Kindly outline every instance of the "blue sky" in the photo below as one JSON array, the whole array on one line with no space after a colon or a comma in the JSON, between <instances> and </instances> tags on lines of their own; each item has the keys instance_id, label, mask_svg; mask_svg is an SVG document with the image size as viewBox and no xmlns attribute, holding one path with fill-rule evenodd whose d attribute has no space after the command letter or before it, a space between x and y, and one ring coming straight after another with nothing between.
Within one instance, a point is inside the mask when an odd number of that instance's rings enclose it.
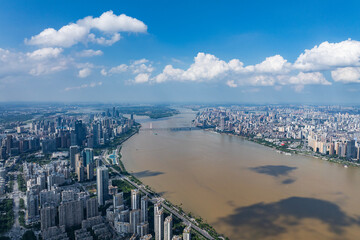
<instances>
[{"instance_id":1,"label":"blue sky","mask_svg":"<svg viewBox=\"0 0 360 240\"><path fill-rule=\"evenodd\" d=\"M0 101L59 101L144 102L211 102L262 103L359 103L358 96L360 89L360 20L358 13L359 1L124 1L105 1L92 1L2 1L0 9Z\"/></svg>"}]
</instances>

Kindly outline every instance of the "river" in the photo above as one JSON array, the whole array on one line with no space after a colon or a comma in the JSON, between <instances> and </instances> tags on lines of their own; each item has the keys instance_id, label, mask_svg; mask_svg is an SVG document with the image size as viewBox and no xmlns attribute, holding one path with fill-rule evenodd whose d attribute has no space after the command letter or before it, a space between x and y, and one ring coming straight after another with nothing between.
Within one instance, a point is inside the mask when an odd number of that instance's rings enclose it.
<instances>
[{"instance_id":1,"label":"river","mask_svg":"<svg viewBox=\"0 0 360 240\"><path fill-rule=\"evenodd\" d=\"M160 130L142 131L125 142L122 149L123 161L126 169L173 203L180 205L187 211L206 219L217 231L232 239L360 239L360 168L345 168L341 165L310 157L297 155L288 156L281 154L270 148L251 142L239 137L202 130L188 131L168 131ZM144 128L163 128L189 126L196 113L190 110L181 109L181 114L168 118L153 120L143 117L135 116L136 121L140 122Z\"/></svg>"}]
</instances>

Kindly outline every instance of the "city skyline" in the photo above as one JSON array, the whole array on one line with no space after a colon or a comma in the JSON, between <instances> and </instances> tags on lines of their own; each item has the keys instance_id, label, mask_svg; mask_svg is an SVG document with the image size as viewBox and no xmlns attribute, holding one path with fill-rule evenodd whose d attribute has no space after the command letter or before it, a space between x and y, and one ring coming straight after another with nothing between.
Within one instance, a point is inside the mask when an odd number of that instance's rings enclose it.
<instances>
[{"instance_id":1,"label":"city skyline","mask_svg":"<svg viewBox=\"0 0 360 240\"><path fill-rule=\"evenodd\" d=\"M186 1L169 5L164 2L153 3L142 1L137 3L104 1L101 5L91 1L85 6L67 1L53 4L41 1L29 5L25 2L9 2L0 10L0 35L0 102L16 101L49 102L215 102L258 103L302 103L357 104L356 96L359 90L360 74L360 34L356 31L358 22L356 10L359 3L352 1L340 5L333 1L290 3L283 1L273 3L228 2L222 5L213 1L191 3Z\"/></svg>"}]
</instances>

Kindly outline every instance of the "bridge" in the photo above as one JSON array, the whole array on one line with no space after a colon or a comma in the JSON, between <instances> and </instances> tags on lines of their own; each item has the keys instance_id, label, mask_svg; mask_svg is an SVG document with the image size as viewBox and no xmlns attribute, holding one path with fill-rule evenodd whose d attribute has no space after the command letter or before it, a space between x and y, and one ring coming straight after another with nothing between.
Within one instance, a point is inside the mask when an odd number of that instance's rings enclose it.
<instances>
[{"instance_id":1,"label":"bridge","mask_svg":"<svg viewBox=\"0 0 360 240\"><path fill-rule=\"evenodd\" d=\"M201 128L195 127L181 127L165 128L153 128L149 127L151 128L140 128L140 131L186 131L201 130Z\"/></svg>"}]
</instances>

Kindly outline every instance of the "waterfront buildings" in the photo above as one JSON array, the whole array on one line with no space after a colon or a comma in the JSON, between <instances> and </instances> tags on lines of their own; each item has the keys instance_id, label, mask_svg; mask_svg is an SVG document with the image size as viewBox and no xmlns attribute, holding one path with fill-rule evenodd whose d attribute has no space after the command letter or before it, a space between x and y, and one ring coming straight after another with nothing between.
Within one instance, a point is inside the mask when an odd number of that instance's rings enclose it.
<instances>
[{"instance_id":1,"label":"waterfront buildings","mask_svg":"<svg viewBox=\"0 0 360 240\"><path fill-rule=\"evenodd\" d=\"M173 223L172 215L171 215L167 217L166 216L164 223L164 240L172 240L173 235L172 231Z\"/></svg>"}]
</instances>

